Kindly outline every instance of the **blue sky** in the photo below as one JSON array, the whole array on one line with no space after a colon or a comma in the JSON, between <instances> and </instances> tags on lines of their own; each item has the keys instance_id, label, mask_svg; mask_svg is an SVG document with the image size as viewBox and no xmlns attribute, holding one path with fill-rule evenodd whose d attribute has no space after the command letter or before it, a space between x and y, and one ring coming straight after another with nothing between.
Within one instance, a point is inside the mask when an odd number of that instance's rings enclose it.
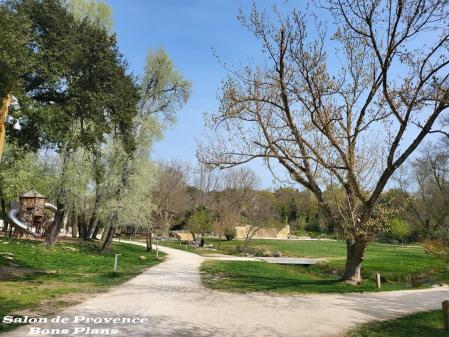
<instances>
[{"instance_id":1,"label":"blue sky","mask_svg":"<svg viewBox=\"0 0 449 337\"><path fill-rule=\"evenodd\" d=\"M237 20L240 7L247 14L252 5L252 0L105 0L112 6L113 12L114 30L118 36L119 47L129 64L132 72L138 76L142 74L148 49L164 48L170 56L178 69L183 73L184 77L192 82L192 93L190 101L179 113L177 124L165 133L164 139L155 146L153 156L156 160L180 159L196 165L195 151L197 140L202 138L203 130L203 113L216 110L218 106L217 95L221 80L226 76L226 71L216 58L215 53L224 62L235 67L261 57L259 42ZM273 186L273 179L269 171L260 162L248 165L255 170L261 180L261 187L269 188ZM284 4L283 0L257 0L257 7L269 9L273 4ZM288 3L295 8L304 6L304 1L293 0ZM337 62L330 53L329 65L332 69L332 62ZM320 17L321 20L329 21L328 17ZM417 43L423 43L422 37Z\"/></svg>"},{"instance_id":2,"label":"blue sky","mask_svg":"<svg viewBox=\"0 0 449 337\"><path fill-rule=\"evenodd\" d=\"M230 0L151 0L107 0L113 9L114 31L118 34L119 47L128 62L133 73L137 75L142 74L147 50L163 47L186 78L192 82L192 97L183 110L179 112L177 124L165 133L165 138L155 146L153 159L167 159L176 158L195 163L196 140L201 138L203 130L203 112L215 110L218 105L217 94L221 79L227 74L217 60L212 49L224 62L237 66L260 54L260 45L245 28L243 28L236 19L240 8L247 11L252 6L252 1ZM261 179L261 186L266 187L272 186L272 178L269 172L260 164L255 163L249 166L254 168ZM273 1L257 1L259 7L270 7Z\"/></svg>"}]
</instances>

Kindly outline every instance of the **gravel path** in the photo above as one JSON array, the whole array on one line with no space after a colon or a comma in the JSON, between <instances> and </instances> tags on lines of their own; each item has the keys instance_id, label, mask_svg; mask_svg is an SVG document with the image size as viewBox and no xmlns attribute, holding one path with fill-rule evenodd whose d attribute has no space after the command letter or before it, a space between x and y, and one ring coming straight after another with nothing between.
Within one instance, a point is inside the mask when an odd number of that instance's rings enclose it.
<instances>
[{"instance_id":1,"label":"gravel path","mask_svg":"<svg viewBox=\"0 0 449 337\"><path fill-rule=\"evenodd\" d=\"M200 282L199 266L205 258L198 255L165 247L160 247L168 255L165 261L124 284L75 306L68 308L59 314L63 317L68 317L72 322L75 316L98 318L111 317L139 317L148 319L148 323L124 324L96 323L48 323L44 325L36 324L22 327L4 335L17 337L30 336L31 327L40 328L68 329L67 336L103 336L100 332L91 329L118 329L116 336L239 336L305 336L336 336L359 323L375 320L389 318L413 312L439 308L443 299L449 298L449 288L445 287L421 290L355 294L277 296L262 294L237 294L220 292L204 288ZM76 327L80 328L76 334L73 329ZM83 329L91 328L90 333ZM38 336L50 336L44 333Z\"/></svg>"}]
</instances>

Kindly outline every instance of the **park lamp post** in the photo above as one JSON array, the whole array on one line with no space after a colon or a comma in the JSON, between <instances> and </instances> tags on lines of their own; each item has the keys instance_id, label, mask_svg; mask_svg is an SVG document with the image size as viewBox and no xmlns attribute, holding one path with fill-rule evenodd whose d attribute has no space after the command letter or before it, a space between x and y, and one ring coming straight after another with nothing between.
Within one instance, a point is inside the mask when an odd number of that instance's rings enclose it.
<instances>
[{"instance_id":1,"label":"park lamp post","mask_svg":"<svg viewBox=\"0 0 449 337\"><path fill-rule=\"evenodd\" d=\"M6 124L11 124L13 129L19 131L21 130L21 126L19 120L7 114L11 111L20 111L20 105L17 98L11 94L7 94L5 98L3 99L1 108L0 109L0 160L1 160L4 148L6 133Z\"/></svg>"}]
</instances>

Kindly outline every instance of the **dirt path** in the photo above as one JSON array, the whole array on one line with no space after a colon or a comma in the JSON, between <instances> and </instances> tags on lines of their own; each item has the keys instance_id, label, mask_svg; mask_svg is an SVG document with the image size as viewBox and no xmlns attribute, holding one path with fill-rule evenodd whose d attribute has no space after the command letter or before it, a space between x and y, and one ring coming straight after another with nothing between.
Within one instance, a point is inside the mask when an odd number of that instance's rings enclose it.
<instances>
[{"instance_id":1,"label":"dirt path","mask_svg":"<svg viewBox=\"0 0 449 337\"><path fill-rule=\"evenodd\" d=\"M449 287L422 290L356 294L275 296L260 294L236 294L220 292L204 288L200 282L199 267L204 258L198 255L164 247L160 248L168 254L166 261L150 269L126 283L64 311L60 315L71 319L75 316L97 317L148 317L148 323L132 324L83 323L77 324L47 323L44 328L70 329L68 336L100 336L100 333L73 333L73 327L89 328L115 328L119 332L114 336L233 336L334 336L359 323L375 319L389 318L417 311L439 308L442 300L449 297ZM4 335L17 337L30 336L30 327L40 327L36 324L18 329Z\"/></svg>"}]
</instances>

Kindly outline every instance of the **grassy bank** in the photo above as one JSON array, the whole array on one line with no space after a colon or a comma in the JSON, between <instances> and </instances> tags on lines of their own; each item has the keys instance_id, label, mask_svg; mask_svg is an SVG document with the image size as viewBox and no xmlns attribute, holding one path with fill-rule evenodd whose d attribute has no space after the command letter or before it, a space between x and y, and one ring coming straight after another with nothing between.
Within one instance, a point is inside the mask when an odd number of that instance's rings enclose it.
<instances>
[{"instance_id":1,"label":"grassy bank","mask_svg":"<svg viewBox=\"0 0 449 337\"><path fill-rule=\"evenodd\" d=\"M25 309L34 309L39 311L39 305L45 304L45 310L48 311L71 303L84 294L105 290L109 287L119 284L138 274L146 268L158 263L160 261L153 255L146 254L144 247L125 244L114 243L109 254L100 253L96 244L91 242L73 241L58 243L53 247L49 248L44 247L41 242L33 241L0 238L0 323L3 315L21 313ZM122 254L119 258L119 266L118 273L113 272L114 254ZM0 331L11 327L0 325ZM145 260L139 257L146 256Z\"/></svg>"},{"instance_id":2,"label":"grassy bank","mask_svg":"<svg viewBox=\"0 0 449 337\"><path fill-rule=\"evenodd\" d=\"M425 337L439 337L448 336L448 333L443 330L442 325L442 310L436 310L434 311L424 312L406 316L396 319L364 324L351 331L347 334L347 337Z\"/></svg>"},{"instance_id":3,"label":"grassy bank","mask_svg":"<svg viewBox=\"0 0 449 337\"><path fill-rule=\"evenodd\" d=\"M391 246L372 243L367 249L362 269L362 276L364 280L359 286L349 286L338 283L338 278L343 272L345 260L345 243L338 241L297 241L275 240L254 240L250 245L250 251L276 251L288 256L326 258L327 262L322 264L309 267L276 265L260 262L218 261L208 261L202 265L203 281L207 286L217 289L232 291L264 291L287 292L331 292L376 291L375 282L375 273L381 273L382 279L382 290L394 290L420 288L428 287L436 283L449 283L449 271L443 259L425 253L424 249L418 246L412 247ZM225 242L222 252L239 252L238 246L241 242Z\"/></svg>"}]
</instances>

